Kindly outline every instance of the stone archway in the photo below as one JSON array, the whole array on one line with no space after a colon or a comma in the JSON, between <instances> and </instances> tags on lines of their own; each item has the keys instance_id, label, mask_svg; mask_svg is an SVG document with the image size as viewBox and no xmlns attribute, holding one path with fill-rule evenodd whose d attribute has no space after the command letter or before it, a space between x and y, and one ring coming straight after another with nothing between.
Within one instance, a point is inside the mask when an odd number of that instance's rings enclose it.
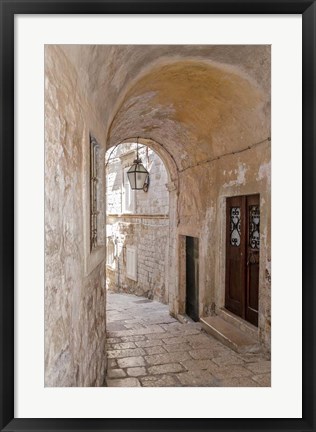
<instances>
[{"instance_id":1,"label":"stone archway","mask_svg":"<svg viewBox=\"0 0 316 432\"><path fill-rule=\"evenodd\" d=\"M260 193L262 213L262 236L269 240L270 234L269 216L270 208L270 103L269 81L260 84L240 68L211 60L184 57L159 59L148 65L123 89L108 127L107 142L111 145L129 135L142 137L157 143L163 143L162 147L171 158L177 170L177 222L174 236L176 271L174 290L175 294L171 311L176 314L183 313L185 292L183 273L183 241L187 235L200 239L200 290L199 316L220 312L223 307L225 256L225 213L226 197L238 195ZM268 240L267 248L263 249L260 258L261 314L259 318L259 333L262 342L269 344L269 294L269 283L266 279L265 269L269 268L270 244Z\"/></svg>"},{"instance_id":2,"label":"stone archway","mask_svg":"<svg viewBox=\"0 0 316 432\"><path fill-rule=\"evenodd\" d=\"M167 274L167 286L169 310L172 315L177 315L179 311L178 308L178 293L176 288L178 285L178 277L179 273L178 268L178 240L177 236L178 214L178 185L179 181L178 174L178 168L171 154L165 149L163 145L152 140L140 137L137 137L137 141L140 145L144 145L154 151L162 161L166 170L168 179L167 182L166 187L169 193L169 228L168 255L166 261L168 263ZM121 144L130 143L136 140L136 137L130 137L110 148L114 149Z\"/></svg>"}]
</instances>

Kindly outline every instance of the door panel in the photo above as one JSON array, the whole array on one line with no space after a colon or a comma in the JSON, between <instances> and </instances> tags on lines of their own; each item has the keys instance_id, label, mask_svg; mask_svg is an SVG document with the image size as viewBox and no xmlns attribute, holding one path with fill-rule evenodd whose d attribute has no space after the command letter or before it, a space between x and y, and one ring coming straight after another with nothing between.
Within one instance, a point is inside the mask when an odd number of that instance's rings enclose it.
<instances>
[{"instance_id":1,"label":"door panel","mask_svg":"<svg viewBox=\"0 0 316 432\"><path fill-rule=\"evenodd\" d=\"M244 231L244 210L243 212L244 201L243 197L233 197L227 199L226 223L227 227L226 234L226 287L225 304L226 308L239 316L243 316L244 312L244 290L245 278L243 261L244 257L245 238Z\"/></svg>"},{"instance_id":2,"label":"door panel","mask_svg":"<svg viewBox=\"0 0 316 432\"><path fill-rule=\"evenodd\" d=\"M260 239L260 218L259 195L247 196L247 216L248 220L247 227L247 261L246 265L247 281L246 306L246 319L253 324L257 326L258 324L258 303L259 271L259 261Z\"/></svg>"},{"instance_id":3,"label":"door panel","mask_svg":"<svg viewBox=\"0 0 316 432\"><path fill-rule=\"evenodd\" d=\"M227 198L226 213L226 271L225 294L225 307L232 312L258 326L258 297L259 275L260 221L259 195L252 195L250 196L242 196Z\"/></svg>"},{"instance_id":4,"label":"door panel","mask_svg":"<svg viewBox=\"0 0 316 432\"><path fill-rule=\"evenodd\" d=\"M186 314L191 317L195 321L199 320L198 300L199 278L199 255L198 250L199 246L199 242L197 238L187 236L186 239Z\"/></svg>"}]
</instances>

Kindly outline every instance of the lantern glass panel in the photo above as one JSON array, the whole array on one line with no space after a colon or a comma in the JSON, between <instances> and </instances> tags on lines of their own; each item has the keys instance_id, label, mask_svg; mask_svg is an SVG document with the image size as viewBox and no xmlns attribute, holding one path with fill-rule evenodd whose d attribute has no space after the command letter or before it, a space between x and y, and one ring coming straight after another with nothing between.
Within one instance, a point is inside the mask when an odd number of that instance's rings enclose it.
<instances>
[{"instance_id":1,"label":"lantern glass panel","mask_svg":"<svg viewBox=\"0 0 316 432\"><path fill-rule=\"evenodd\" d=\"M143 189L144 184L146 180L148 173L148 172L142 163L134 163L127 173L131 188L140 190Z\"/></svg>"},{"instance_id":2,"label":"lantern glass panel","mask_svg":"<svg viewBox=\"0 0 316 432\"><path fill-rule=\"evenodd\" d=\"M134 166L127 172L127 174L131 188L131 189L135 189L136 187L136 183L135 172L131 169L135 167Z\"/></svg>"}]
</instances>

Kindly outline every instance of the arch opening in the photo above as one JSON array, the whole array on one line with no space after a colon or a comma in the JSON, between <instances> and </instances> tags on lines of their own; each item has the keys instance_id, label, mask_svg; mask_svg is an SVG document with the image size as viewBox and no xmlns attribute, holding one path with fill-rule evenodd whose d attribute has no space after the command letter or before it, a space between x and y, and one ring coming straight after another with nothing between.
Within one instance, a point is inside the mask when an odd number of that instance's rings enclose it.
<instances>
[{"instance_id":1,"label":"arch opening","mask_svg":"<svg viewBox=\"0 0 316 432\"><path fill-rule=\"evenodd\" d=\"M199 295L197 316L201 318L219 314L225 307L226 230L225 226L227 197L260 195L263 226L262 233L263 238L270 238L269 214L270 210L270 170L263 167L270 167L271 152L270 137L270 92L268 83L259 84L240 68L201 59L188 59L158 60L135 78L120 99L108 129L107 140L110 146L119 141L122 136L142 136L142 142L153 143L169 165L171 186L175 191L175 214L172 236L175 275L172 283L170 303L170 312L179 317L186 312L187 285L185 260L187 239L192 237L198 248L199 264ZM267 330L269 318L269 289L262 288L261 292L267 291L259 300L259 322L256 337L269 349L269 334ZM260 287L268 286L264 270L270 266L270 242L268 248L261 251L259 282Z\"/></svg>"},{"instance_id":2,"label":"arch opening","mask_svg":"<svg viewBox=\"0 0 316 432\"><path fill-rule=\"evenodd\" d=\"M169 269L175 266L175 256L174 252L175 233L173 228L176 224L177 178L177 168L172 158L161 145L151 140L137 137L138 146L135 139L129 138L107 150L105 159L106 171L106 223L107 253L113 255L112 248L115 243L114 257L106 267L106 273L107 289L113 292L125 292L140 295L169 304L172 303L174 283ZM149 172L149 187L143 191L131 190L127 177L127 171L135 159L137 146L144 166Z\"/></svg>"}]
</instances>

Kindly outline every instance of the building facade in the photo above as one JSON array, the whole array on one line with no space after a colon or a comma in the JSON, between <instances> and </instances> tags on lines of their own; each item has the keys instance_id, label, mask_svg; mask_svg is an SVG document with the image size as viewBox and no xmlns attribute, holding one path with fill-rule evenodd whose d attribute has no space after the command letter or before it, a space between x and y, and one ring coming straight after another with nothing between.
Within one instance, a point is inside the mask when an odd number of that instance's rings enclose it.
<instances>
[{"instance_id":1,"label":"building facade","mask_svg":"<svg viewBox=\"0 0 316 432\"><path fill-rule=\"evenodd\" d=\"M115 292L125 292L140 295L163 302L168 304L168 293L167 286L168 282L169 248L169 194L166 186L167 180L167 173L162 161L149 147L143 147L139 149L139 155L149 173L149 181L145 186L144 190L132 190L127 177L127 171L132 165L137 153L137 144L126 144L109 150L106 159L106 223L107 259L106 276L107 288Z\"/></svg>"}]
</instances>

